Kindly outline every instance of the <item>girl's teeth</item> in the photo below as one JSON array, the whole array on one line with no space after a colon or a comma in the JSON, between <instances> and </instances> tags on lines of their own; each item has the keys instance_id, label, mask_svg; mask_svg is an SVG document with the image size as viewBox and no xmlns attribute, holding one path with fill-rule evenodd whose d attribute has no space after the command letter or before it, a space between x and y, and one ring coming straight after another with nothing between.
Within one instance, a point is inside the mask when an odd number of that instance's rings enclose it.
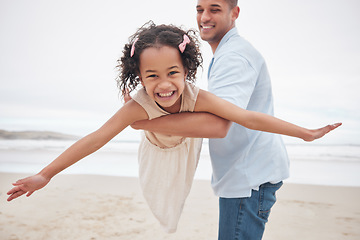
<instances>
[{"instance_id":1,"label":"girl's teeth","mask_svg":"<svg viewBox=\"0 0 360 240\"><path fill-rule=\"evenodd\" d=\"M168 97L172 96L174 92L170 92L168 93L159 93L157 94L161 97Z\"/></svg>"}]
</instances>

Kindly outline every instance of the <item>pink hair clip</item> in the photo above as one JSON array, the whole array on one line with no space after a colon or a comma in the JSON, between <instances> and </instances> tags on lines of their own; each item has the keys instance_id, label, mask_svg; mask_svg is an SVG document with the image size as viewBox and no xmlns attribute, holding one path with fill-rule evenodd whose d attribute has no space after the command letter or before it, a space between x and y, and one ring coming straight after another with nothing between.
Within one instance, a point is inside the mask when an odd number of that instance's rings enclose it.
<instances>
[{"instance_id":1,"label":"pink hair clip","mask_svg":"<svg viewBox=\"0 0 360 240\"><path fill-rule=\"evenodd\" d=\"M182 43L179 44L179 49L181 53L183 53L185 49L187 44L190 43L190 39L189 38L185 33L183 37L184 38Z\"/></svg>"},{"instance_id":2,"label":"pink hair clip","mask_svg":"<svg viewBox=\"0 0 360 240\"><path fill-rule=\"evenodd\" d=\"M138 38L136 38L133 43L131 49L130 56L131 58L134 54L135 50L135 44L138 40Z\"/></svg>"}]
</instances>

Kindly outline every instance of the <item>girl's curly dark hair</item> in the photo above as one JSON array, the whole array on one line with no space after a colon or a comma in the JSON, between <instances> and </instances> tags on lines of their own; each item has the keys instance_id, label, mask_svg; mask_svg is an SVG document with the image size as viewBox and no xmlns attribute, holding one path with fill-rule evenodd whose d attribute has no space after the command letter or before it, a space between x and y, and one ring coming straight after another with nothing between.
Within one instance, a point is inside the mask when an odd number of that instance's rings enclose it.
<instances>
[{"instance_id":1,"label":"girl's curly dark hair","mask_svg":"<svg viewBox=\"0 0 360 240\"><path fill-rule=\"evenodd\" d=\"M185 31L173 25L156 25L151 21L142 26L136 33L129 38L129 43L124 45L123 56L117 61L118 63L117 67L120 72L116 80L121 93L124 97L124 93L133 91L140 84L139 72L140 74L139 65L140 55L144 49L151 47L158 47L167 46L179 49L179 44L183 42L183 37L185 33L189 38L191 42L187 44L183 53L179 52L181 56L184 67L188 72L187 76L187 80L194 83L196 79L197 68L201 66L203 61L200 49L200 44L194 30ZM135 44L135 51L133 57L130 56L133 42L138 39Z\"/></svg>"}]
</instances>

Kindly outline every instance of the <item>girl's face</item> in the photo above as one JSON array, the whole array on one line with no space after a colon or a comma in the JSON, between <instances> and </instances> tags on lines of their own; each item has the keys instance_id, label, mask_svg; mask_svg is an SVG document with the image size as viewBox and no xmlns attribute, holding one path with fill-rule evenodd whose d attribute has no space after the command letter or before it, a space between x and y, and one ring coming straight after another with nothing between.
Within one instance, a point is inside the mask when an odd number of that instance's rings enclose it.
<instances>
[{"instance_id":1,"label":"girl's face","mask_svg":"<svg viewBox=\"0 0 360 240\"><path fill-rule=\"evenodd\" d=\"M142 84L145 88L148 95L162 107L166 111L170 113L175 113L180 111L181 102L181 98L185 85L186 72L183 65L179 51L179 50L172 47L165 46L158 48L153 47L147 48L140 54L140 77Z\"/></svg>"}]
</instances>

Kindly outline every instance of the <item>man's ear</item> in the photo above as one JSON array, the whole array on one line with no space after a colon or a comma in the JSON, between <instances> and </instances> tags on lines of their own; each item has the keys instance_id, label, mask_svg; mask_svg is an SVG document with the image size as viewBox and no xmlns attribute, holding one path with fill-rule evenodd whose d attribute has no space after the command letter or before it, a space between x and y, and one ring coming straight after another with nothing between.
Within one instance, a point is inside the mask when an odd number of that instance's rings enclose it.
<instances>
[{"instance_id":1,"label":"man's ear","mask_svg":"<svg viewBox=\"0 0 360 240\"><path fill-rule=\"evenodd\" d=\"M241 7L237 6L233 8L232 11L232 19L235 23L235 21L239 16L240 12L240 8Z\"/></svg>"}]
</instances>

